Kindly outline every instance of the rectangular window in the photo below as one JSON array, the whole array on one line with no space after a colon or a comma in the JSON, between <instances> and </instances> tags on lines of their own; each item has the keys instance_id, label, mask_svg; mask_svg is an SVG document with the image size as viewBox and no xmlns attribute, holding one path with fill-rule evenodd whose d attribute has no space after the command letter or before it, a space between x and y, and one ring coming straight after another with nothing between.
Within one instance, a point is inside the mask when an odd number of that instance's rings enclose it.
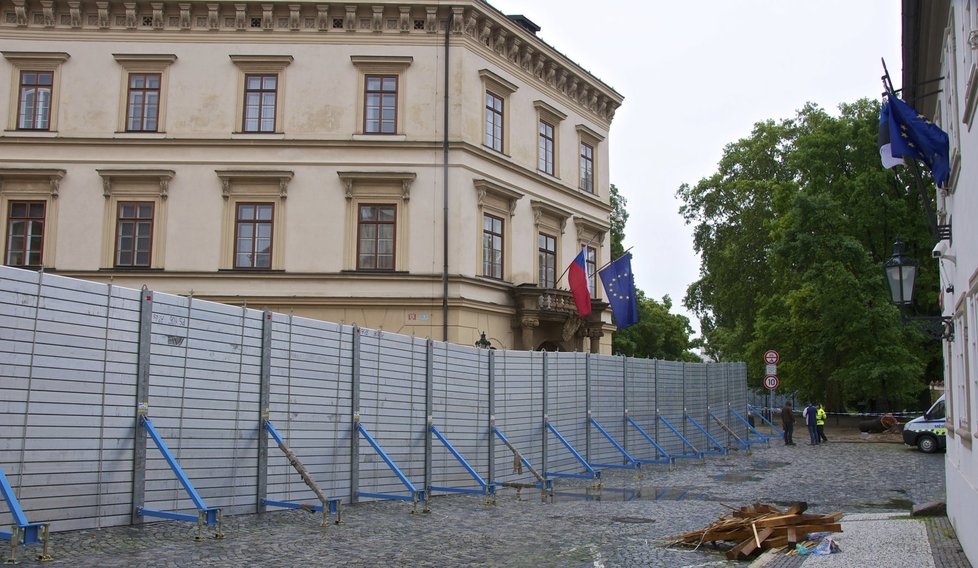
<instances>
[{"instance_id":1,"label":"rectangular window","mask_svg":"<svg viewBox=\"0 0 978 568\"><path fill-rule=\"evenodd\" d=\"M483 276L498 279L503 279L503 220L485 213L484 217L483 240Z\"/></svg>"},{"instance_id":2,"label":"rectangular window","mask_svg":"<svg viewBox=\"0 0 978 568\"><path fill-rule=\"evenodd\" d=\"M53 72L22 71L20 77L18 121L18 129L25 130L49 130L52 94Z\"/></svg>"},{"instance_id":3,"label":"rectangular window","mask_svg":"<svg viewBox=\"0 0 978 568\"><path fill-rule=\"evenodd\" d=\"M539 121L538 152L538 169L543 172L550 175L554 175L554 126L544 121Z\"/></svg>"},{"instance_id":4,"label":"rectangular window","mask_svg":"<svg viewBox=\"0 0 978 568\"><path fill-rule=\"evenodd\" d=\"M591 297L593 298L597 297L596 278L597 263L596 256L596 249L590 246L587 246L585 252L585 262L586 266L588 287Z\"/></svg>"},{"instance_id":5,"label":"rectangular window","mask_svg":"<svg viewBox=\"0 0 978 568\"><path fill-rule=\"evenodd\" d=\"M137 267L148 268L151 264L152 236L153 232L154 202L119 202L117 217L115 267Z\"/></svg>"},{"instance_id":6,"label":"rectangular window","mask_svg":"<svg viewBox=\"0 0 978 568\"><path fill-rule=\"evenodd\" d=\"M485 118L486 122L485 129L485 138L484 145L499 152L503 152L503 99L487 90L486 97Z\"/></svg>"},{"instance_id":7,"label":"rectangular window","mask_svg":"<svg viewBox=\"0 0 978 568\"><path fill-rule=\"evenodd\" d=\"M590 193L594 193L593 178L594 165L593 156L593 147L585 143L581 143L580 154L580 188L584 191Z\"/></svg>"},{"instance_id":8,"label":"rectangular window","mask_svg":"<svg viewBox=\"0 0 978 568\"><path fill-rule=\"evenodd\" d=\"M366 75L365 80L365 97L364 132L375 134L396 134L397 126L397 102L398 76L388 76Z\"/></svg>"},{"instance_id":9,"label":"rectangular window","mask_svg":"<svg viewBox=\"0 0 978 568\"><path fill-rule=\"evenodd\" d=\"M396 205L360 205L358 215L358 233L357 270L394 271L395 264Z\"/></svg>"},{"instance_id":10,"label":"rectangular window","mask_svg":"<svg viewBox=\"0 0 978 568\"><path fill-rule=\"evenodd\" d=\"M275 74L257 75L250 74L245 76L245 89L243 131L248 132L273 133L275 129L276 103L278 76Z\"/></svg>"},{"instance_id":11,"label":"rectangular window","mask_svg":"<svg viewBox=\"0 0 978 568\"><path fill-rule=\"evenodd\" d=\"M40 267L42 263L42 258L45 214L45 202L33 201L11 201L9 205L6 238L5 264L9 266L22 267Z\"/></svg>"},{"instance_id":12,"label":"rectangular window","mask_svg":"<svg viewBox=\"0 0 978 568\"><path fill-rule=\"evenodd\" d=\"M556 254L556 238L546 234L540 233L538 239L539 287L544 288L554 288L555 284Z\"/></svg>"},{"instance_id":13,"label":"rectangular window","mask_svg":"<svg viewBox=\"0 0 978 568\"><path fill-rule=\"evenodd\" d=\"M161 75L157 73L131 73L129 77L128 87L126 128L127 132L156 132L158 128L158 123L160 96Z\"/></svg>"},{"instance_id":14,"label":"rectangular window","mask_svg":"<svg viewBox=\"0 0 978 568\"><path fill-rule=\"evenodd\" d=\"M238 203L236 211L234 269L269 269L271 265L271 260L273 225L273 204L258 203Z\"/></svg>"}]
</instances>

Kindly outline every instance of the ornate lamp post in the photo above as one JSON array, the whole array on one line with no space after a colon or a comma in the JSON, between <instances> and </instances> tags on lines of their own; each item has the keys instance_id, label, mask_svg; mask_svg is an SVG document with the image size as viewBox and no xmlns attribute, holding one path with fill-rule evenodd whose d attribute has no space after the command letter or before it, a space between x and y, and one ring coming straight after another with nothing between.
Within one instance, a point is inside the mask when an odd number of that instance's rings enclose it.
<instances>
[{"instance_id":1,"label":"ornate lamp post","mask_svg":"<svg viewBox=\"0 0 978 568\"><path fill-rule=\"evenodd\" d=\"M483 330L480 334L480 340L476 341L474 345L479 348L484 349L491 349L491 342L486 338L486 334Z\"/></svg>"},{"instance_id":2,"label":"ornate lamp post","mask_svg":"<svg viewBox=\"0 0 978 568\"><path fill-rule=\"evenodd\" d=\"M906 315L906 307L912 304L914 289L918 266L916 261L905 254L906 250L903 242L898 238L894 243L893 254L884 265L884 269L891 295L891 302L899 306L901 317L901 322L905 324L912 323L926 334L934 339L953 341L953 327L951 317L935 316L912 317Z\"/></svg>"}]
</instances>

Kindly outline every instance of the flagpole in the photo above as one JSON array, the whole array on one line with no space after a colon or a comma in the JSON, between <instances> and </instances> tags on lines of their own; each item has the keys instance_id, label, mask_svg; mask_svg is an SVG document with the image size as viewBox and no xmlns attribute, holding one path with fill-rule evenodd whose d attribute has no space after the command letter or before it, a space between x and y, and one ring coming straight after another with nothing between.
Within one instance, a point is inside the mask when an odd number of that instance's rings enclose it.
<instances>
[{"instance_id":1,"label":"flagpole","mask_svg":"<svg viewBox=\"0 0 978 568\"><path fill-rule=\"evenodd\" d=\"M570 269L570 265L569 263L560 276L555 280L555 284L560 282ZM582 250L590 245L596 237L598 235L594 235L582 248ZM578 255L575 255L575 259L576 257ZM586 267L585 270L586 273Z\"/></svg>"},{"instance_id":2,"label":"flagpole","mask_svg":"<svg viewBox=\"0 0 978 568\"><path fill-rule=\"evenodd\" d=\"M633 246L627 249L617 258L610 261L603 265L599 268L595 270L595 274L596 274L614 262L621 258L631 250L632 250Z\"/></svg>"}]
</instances>

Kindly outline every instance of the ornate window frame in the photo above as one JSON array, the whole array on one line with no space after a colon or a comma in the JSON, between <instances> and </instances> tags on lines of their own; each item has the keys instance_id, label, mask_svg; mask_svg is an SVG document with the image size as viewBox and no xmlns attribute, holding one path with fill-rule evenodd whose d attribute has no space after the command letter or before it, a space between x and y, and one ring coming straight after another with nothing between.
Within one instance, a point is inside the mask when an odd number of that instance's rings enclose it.
<instances>
[{"instance_id":1,"label":"ornate window frame","mask_svg":"<svg viewBox=\"0 0 978 568\"><path fill-rule=\"evenodd\" d=\"M176 54L134 54L116 53L112 55L116 62L122 67L117 125L116 134L125 134L137 137L158 134L166 134L166 117L169 67L177 60ZM160 82L157 123L157 129L153 131L127 131L129 83L129 75L134 74L145 74L160 74Z\"/></svg>"},{"instance_id":2,"label":"ornate window frame","mask_svg":"<svg viewBox=\"0 0 978 568\"><path fill-rule=\"evenodd\" d=\"M413 56L394 56L350 55L351 64L358 70L356 93L356 122L353 130L355 139L367 140L388 139L404 139L404 122L406 99L407 83L405 70L413 63ZM395 133L366 133L365 111L366 107L366 77L374 75L397 76L396 108L395 113L396 120Z\"/></svg>"},{"instance_id":3,"label":"ornate window frame","mask_svg":"<svg viewBox=\"0 0 978 568\"><path fill-rule=\"evenodd\" d=\"M62 169L48 169L2 168L0 172L0 241L0 251L6 251L7 228L10 201L45 201L45 220L41 262L43 267L52 268L56 266L58 203L59 188L66 171ZM5 263L7 258L3 258L0 263Z\"/></svg>"},{"instance_id":4,"label":"ornate window frame","mask_svg":"<svg viewBox=\"0 0 978 568\"><path fill-rule=\"evenodd\" d=\"M511 95L518 90L518 86L493 72L488 69L480 69L478 72L483 84L483 95L480 99L480 118L482 126L481 131L480 146L494 152L504 155L509 157L511 121L510 102ZM485 93L491 93L500 98L503 103L502 119L503 123L502 146L501 150L496 150L491 146L485 144L486 138L486 116Z\"/></svg>"},{"instance_id":5,"label":"ornate window frame","mask_svg":"<svg viewBox=\"0 0 978 568\"><path fill-rule=\"evenodd\" d=\"M282 135L284 131L284 117L286 93L285 69L291 64L294 59L292 55L238 55L232 54L228 56L238 69L237 90L235 102L235 126L233 131L234 135L265 138L269 136ZM274 132L258 132L244 131L244 109L246 76L253 74L277 74L276 93L275 124Z\"/></svg>"},{"instance_id":6,"label":"ornate window frame","mask_svg":"<svg viewBox=\"0 0 978 568\"><path fill-rule=\"evenodd\" d=\"M38 135L42 136L56 134L58 129L61 70L62 64L70 58L70 54L63 52L37 52L15 51L1 51L3 57L11 64L10 95L8 102L8 120L7 131L14 131L19 135ZM52 89L47 130L18 130L18 114L20 99L20 76L23 71L52 72Z\"/></svg>"},{"instance_id":7,"label":"ornate window frame","mask_svg":"<svg viewBox=\"0 0 978 568\"><path fill-rule=\"evenodd\" d=\"M167 216L167 202L169 185L175 175L174 170L158 169L151 170L135 169L97 169L96 171L102 179L104 205L100 259L101 269L145 270L147 268L117 268L114 263L118 202L144 201L154 203L154 209L151 257L149 269L164 269Z\"/></svg>"},{"instance_id":8,"label":"ornate window frame","mask_svg":"<svg viewBox=\"0 0 978 568\"><path fill-rule=\"evenodd\" d=\"M285 229L287 225L287 212L286 205L288 186L294 175L294 171L284 170L214 170L220 181L224 206L222 215L220 259L219 270L248 271L234 268L234 245L237 207L238 203L270 203L274 205L273 213L272 256L270 269L255 269L255 271L282 271L285 266Z\"/></svg>"},{"instance_id":9,"label":"ornate window frame","mask_svg":"<svg viewBox=\"0 0 978 568\"><path fill-rule=\"evenodd\" d=\"M536 156L537 160L537 172L558 179L560 178L560 135L561 123L567 118L566 114L542 100L534 100L533 105L537 112L537 120L538 124L537 133L537 152ZM540 131L540 126L547 123L552 129L552 160L550 164L552 171L548 172L544 169L540 168L542 156L541 155L541 139L543 135Z\"/></svg>"},{"instance_id":10,"label":"ornate window frame","mask_svg":"<svg viewBox=\"0 0 978 568\"><path fill-rule=\"evenodd\" d=\"M346 203L342 270L347 271L369 273L407 272L409 268L408 264L409 236L409 207L411 187L417 176L415 172L338 171ZM358 270L357 253L359 223L358 214L360 205L395 205L395 245L393 270Z\"/></svg>"},{"instance_id":11,"label":"ornate window frame","mask_svg":"<svg viewBox=\"0 0 978 568\"><path fill-rule=\"evenodd\" d=\"M473 257L475 260L474 273L482 278L483 254L482 240L483 230L483 219L486 214L503 219L503 275L502 280L506 281L512 274L512 219L515 214L517 203L523 196L521 192L495 181L482 178L473 180L474 188L477 195L477 223L475 223L475 253Z\"/></svg>"},{"instance_id":12,"label":"ornate window frame","mask_svg":"<svg viewBox=\"0 0 978 568\"><path fill-rule=\"evenodd\" d=\"M583 124L577 124L575 128L578 134L577 171L578 183L578 187L580 191L586 194L599 197L600 195L598 180L598 175L600 164L598 157L599 153L598 151L599 145L605 140L604 136ZM592 157L591 161L592 167L591 175L592 191L587 191L584 186L583 179L581 176L581 168L583 157L580 150L582 145L588 145L592 150Z\"/></svg>"}]
</instances>

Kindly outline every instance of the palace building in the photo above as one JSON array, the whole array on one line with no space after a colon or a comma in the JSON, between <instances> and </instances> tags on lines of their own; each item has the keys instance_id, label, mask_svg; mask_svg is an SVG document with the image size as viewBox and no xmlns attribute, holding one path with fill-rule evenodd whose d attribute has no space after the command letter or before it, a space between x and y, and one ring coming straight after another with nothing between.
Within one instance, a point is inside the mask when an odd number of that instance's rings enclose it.
<instances>
[{"instance_id":1,"label":"palace building","mask_svg":"<svg viewBox=\"0 0 978 568\"><path fill-rule=\"evenodd\" d=\"M592 314L579 318L562 272L584 247L589 274L610 260L609 128L624 97L536 36L539 28L522 16L506 16L481 0L406 2L208 1L0 0L0 74L10 85L0 91L0 108L7 108L0 144L0 221L4 265L182 295L470 345L484 334L494 348L611 352L611 315L596 276L591 275Z\"/></svg>"}]
</instances>

